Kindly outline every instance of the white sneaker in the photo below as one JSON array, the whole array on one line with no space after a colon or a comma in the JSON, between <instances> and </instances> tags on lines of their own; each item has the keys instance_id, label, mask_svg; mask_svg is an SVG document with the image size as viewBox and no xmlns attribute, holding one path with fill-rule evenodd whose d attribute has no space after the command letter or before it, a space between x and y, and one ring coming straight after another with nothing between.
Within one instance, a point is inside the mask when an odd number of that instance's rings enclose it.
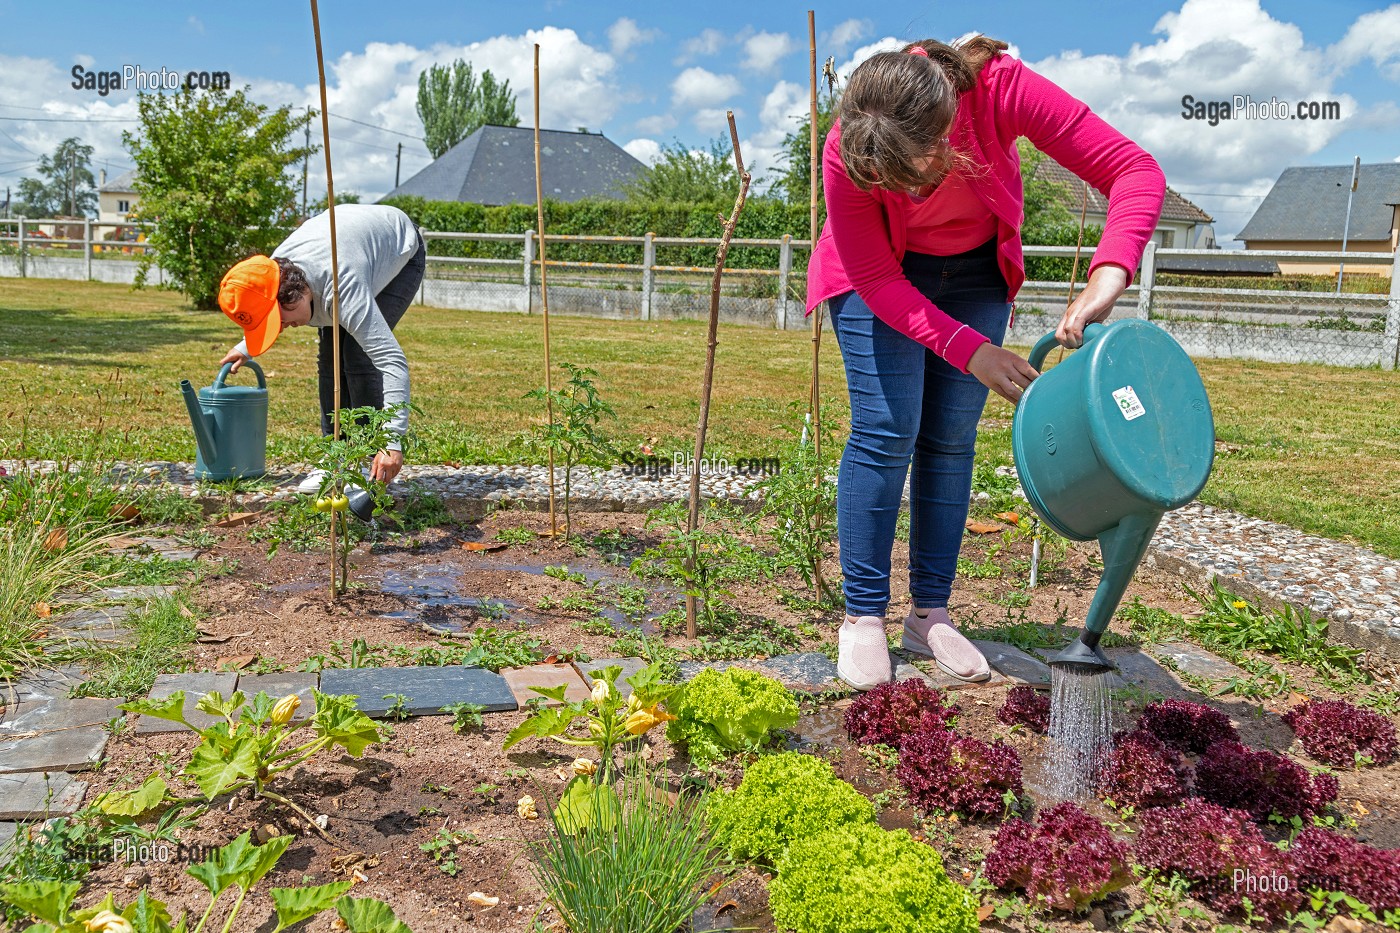
<instances>
[{"instance_id":1,"label":"white sneaker","mask_svg":"<svg viewBox=\"0 0 1400 933\"><path fill-rule=\"evenodd\" d=\"M320 492L321 485L326 475L326 471L318 469L313 469L308 474L297 486L296 491L301 494L316 494Z\"/></svg>"},{"instance_id":2,"label":"white sneaker","mask_svg":"<svg viewBox=\"0 0 1400 933\"><path fill-rule=\"evenodd\" d=\"M884 618L873 616L852 617L848 615L838 631L838 658L837 669L839 678L859 692L893 681L893 669L884 630Z\"/></svg>"}]
</instances>

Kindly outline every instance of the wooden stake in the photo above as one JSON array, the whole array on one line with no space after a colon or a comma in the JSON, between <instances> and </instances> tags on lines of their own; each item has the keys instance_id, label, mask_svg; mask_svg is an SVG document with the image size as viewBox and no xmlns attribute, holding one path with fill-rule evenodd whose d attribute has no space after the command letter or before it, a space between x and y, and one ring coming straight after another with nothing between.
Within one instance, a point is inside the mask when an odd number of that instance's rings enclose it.
<instances>
[{"instance_id":1,"label":"wooden stake","mask_svg":"<svg viewBox=\"0 0 1400 933\"><path fill-rule=\"evenodd\" d=\"M1072 270L1067 301L1067 309L1072 304L1076 282L1087 212L1087 200L1088 194L1087 183L1081 182L1082 188L1082 194L1081 215L1076 246L1076 252L1072 266ZM1062 361L1065 349L1061 345L1056 358L1056 363Z\"/></svg>"},{"instance_id":2,"label":"wooden stake","mask_svg":"<svg viewBox=\"0 0 1400 933\"><path fill-rule=\"evenodd\" d=\"M819 157L817 59L814 11L808 10L810 101L810 156L809 175L810 189L809 258L808 265L809 273L819 234L818 221L819 208L818 185ZM813 356L809 406L811 413L812 433L816 466L815 484L818 488L825 479L821 451L820 396L820 378L819 369L822 308L820 304L813 312L812 330ZM815 563L814 572L819 594L823 592L825 585L820 554Z\"/></svg>"},{"instance_id":3,"label":"wooden stake","mask_svg":"<svg viewBox=\"0 0 1400 933\"><path fill-rule=\"evenodd\" d=\"M549 313L547 286L544 209L541 163L540 128L540 46L536 42L534 50L534 148L537 203L537 234L543 321L545 385L549 427L553 429L554 421L550 351ZM558 536L556 505L554 453L551 446L548 453L550 534L552 538Z\"/></svg>"},{"instance_id":4,"label":"wooden stake","mask_svg":"<svg viewBox=\"0 0 1400 933\"><path fill-rule=\"evenodd\" d=\"M819 233L817 220L818 214L817 174L819 169L818 138L817 122L818 116L816 58L814 11L808 10L808 21L810 64L810 223L809 272ZM820 304L812 313L812 370L811 395L809 405L811 413L815 455L819 463L821 458L820 385L819 368L822 321L822 308Z\"/></svg>"},{"instance_id":5,"label":"wooden stake","mask_svg":"<svg viewBox=\"0 0 1400 933\"><path fill-rule=\"evenodd\" d=\"M726 111L734 156L740 179L740 186L732 214L725 220L712 282L706 359L690 484L687 530L691 537L691 554L687 561L687 574L693 574L696 563L697 545L693 537L698 522L700 467L702 462L713 379L719 310L721 281L730 242L746 199L751 177L743 165L739 141L732 111ZM687 637L694 639L697 633L695 596L688 594L686 599L687 619Z\"/></svg>"},{"instance_id":6,"label":"wooden stake","mask_svg":"<svg viewBox=\"0 0 1400 933\"><path fill-rule=\"evenodd\" d=\"M332 269L332 323L333 389L333 437L338 439L340 431L341 385L341 359L339 310L338 263L331 153L329 130L327 95L317 1L310 0L316 49L327 184L327 207L330 229ZM333 602L338 596L336 557L337 545L337 511L330 509L331 527L329 541L331 560L331 580L330 595ZM332 495L340 495L339 488L332 491Z\"/></svg>"}]
</instances>

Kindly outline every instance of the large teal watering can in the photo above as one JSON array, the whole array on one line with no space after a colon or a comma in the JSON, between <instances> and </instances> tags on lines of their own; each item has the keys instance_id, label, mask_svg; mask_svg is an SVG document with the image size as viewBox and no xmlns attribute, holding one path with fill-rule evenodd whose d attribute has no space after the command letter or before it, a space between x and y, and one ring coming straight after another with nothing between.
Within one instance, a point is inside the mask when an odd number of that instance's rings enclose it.
<instances>
[{"instance_id":1,"label":"large teal watering can","mask_svg":"<svg viewBox=\"0 0 1400 933\"><path fill-rule=\"evenodd\" d=\"M1112 669L1098 644L1164 513L1191 502L1205 485L1214 459L1214 427L1210 406L1200 375L1183 349L1163 329L1139 319L1086 326L1083 347L1034 381L1021 398L1013 419L1013 453L1021 484L1032 507L1051 529L1071 540L1099 540L1104 562L1101 580L1087 614L1084 631L1050 663ZM1028 359L1037 370L1057 342L1053 332L1038 340Z\"/></svg>"},{"instance_id":2,"label":"large teal watering can","mask_svg":"<svg viewBox=\"0 0 1400 933\"><path fill-rule=\"evenodd\" d=\"M257 364L250 360L242 364L257 375L258 387L225 385L232 363L224 364L213 384L195 391L188 380L181 381L181 388L189 414L197 443L197 451L194 474L197 479L218 481L239 477L260 477L265 474L268 398L265 375Z\"/></svg>"}]
</instances>

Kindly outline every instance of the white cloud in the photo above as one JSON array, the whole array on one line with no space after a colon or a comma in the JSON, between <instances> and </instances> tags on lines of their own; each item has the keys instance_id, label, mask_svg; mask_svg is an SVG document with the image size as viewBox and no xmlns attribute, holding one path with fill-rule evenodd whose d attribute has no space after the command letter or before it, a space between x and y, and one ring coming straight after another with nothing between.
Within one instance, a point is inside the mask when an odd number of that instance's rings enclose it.
<instances>
[{"instance_id":1,"label":"white cloud","mask_svg":"<svg viewBox=\"0 0 1400 933\"><path fill-rule=\"evenodd\" d=\"M616 57L624 56L636 46L654 41L661 34L659 29L641 29L636 21L628 17L621 17L608 28L607 32L611 54Z\"/></svg>"},{"instance_id":2,"label":"white cloud","mask_svg":"<svg viewBox=\"0 0 1400 933\"><path fill-rule=\"evenodd\" d=\"M859 47L845 63L837 66L838 85L842 87L856 67L876 53L886 51L897 51L908 43L903 40L887 36L866 45Z\"/></svg>"},{"instance_id":3,"label":"white cloud","mask_svg":"<svg viewBox=\"0 0 1400 933\"><path fill-rule=\"evenodd\" d=\"M765 97L759 112L759 126L744 143L744 155L756 179L761 175L771 181L771 173L784 167L780 163L782 142L787 135L794 131L808 119L810 104L809 89L790 81L778 81Z\"/></svg>"},{"instance_id":4,"label":"white cloud","mask_svg":"<svg viewBox=\"0 0 1400 933\"><path fill-rule=\"evenodd\" d=\"M793 52L797 47L795 40L787 33L777 33L759 32L743 40L744 58L741 63L742 68L760 72L770 72L775 70L780 60Z\"/></svg>"},{"instance_id":5,"label":"white cloud","mask_svg":"<svg viewBox=\"0 0 1400 933\"><path fill-rule=\"evenodd\" d=\"M673 106L679 109L714 107L737 94L743 89L738 79L729 74L716 74L697 66L686 69L675 78L671 85Z\"/></svg>"},{"instance_id":6,"label":"white cloud","mask_svg":"<svg viewBox=\"0 0 1400 933\"><path fill-rule=\"evenodd\" d=\"M728 140L729 134L726 108L707 108L697 109L693 116L692 124L709 138L720 137ZM733 110L736 122L736 128L741 128L744 115L744 110L736 108L728 108Z\"/></svg>"},{"instance_id":7,"label":"white cloud","mask_svg":"<svg viewBox=\"0 0 1400 933\"><path fill-rule=\"evenodd\" d=\"M842 22L820 37L817 54L844 54L850 45L863 39L872 33L873 25L869 20L852 18Z\"/></svg>"},{"instance_id":8,"label":"white cloud","mask_svg":"<svg viewBox=\"0 0 1400 933\"><path fill-rule=\"evenodd\" d=\"M717 29L707 28L698 35L682 42L681 53L674 62L679 65L698 57L715 55L727 44L728 39L725 33Z\"/></svg>"},{"instance_id":9,"label":"white cloud","mask_svg":"<svg viewBox=\"0 0 1400 933\"><path fill-rule=\"evenodd\" d=\"M660 135L672 129L677 123L676 118L670 114L659 114L638 119L634 124L635 131L647 135Z\"/></svg>"},{"instance_id":10,"label":"white cloud","mask_svg":"<svg viewBox=\"0 0 1400 933\"><path fill-rule=\"evenodd\" d=\"M202 35L205 34L205 24L196 16L192 15L187 19L187 24L191 30Z\"/></svg>"},{"instance_id":11,"label":"white cloud","mask_svg":"<svg viewBox=\"0 0 1400 933\"><path fill-rule=\"evenodd\" d=\"M1359 17L1340 41L1329 50L1329 58L1333 58L1343 66L1348 66L1368 58L1390 78L1400 80L1400 3L1382 10L1366 13Z\"/></svg>"},{"instance_id":12,"label":"white cloud","mask_svg":"<svg viewBox=\"0 0 1400 933\"><path fill-rule=\"evenodd\" d=\"M1360 114L1356 100L1334 88L1335 64L1323 50L1307 43L1299 26L1273 18L1256 0L1186 0L1179 10L1162 16L1153 30L1160 38L1149 44L1135 44L1122 56L1068 51L1029 65L1090 105L1099 115L1154 155L1175 189L1247 194L1264 192L1284 167L1308 160L1342 132L1357 125ZM1183 119L1181 98L1188 94L1201 101L1231 101L1236 94L1259 100L1333 99L1341 102L1344 119L1335 121L1225 120L1213 127L1203 121ZM1222 240L1234 235L1249 215L1238 212L1240 199L1192 198L1221 221L1216 226Z\"/></svg>"},{"instance_id":13,"label":"white cloud","mask_svg":"<svg viewBox=\"0 0 1400 933\"><path fill-rule=\"evenodd\" d=\"M660 159L662 152L662 146L656 141L649 138L636 138L621 146L627 152L646 165L653 165Z\"/></svg>"}]
</instances>

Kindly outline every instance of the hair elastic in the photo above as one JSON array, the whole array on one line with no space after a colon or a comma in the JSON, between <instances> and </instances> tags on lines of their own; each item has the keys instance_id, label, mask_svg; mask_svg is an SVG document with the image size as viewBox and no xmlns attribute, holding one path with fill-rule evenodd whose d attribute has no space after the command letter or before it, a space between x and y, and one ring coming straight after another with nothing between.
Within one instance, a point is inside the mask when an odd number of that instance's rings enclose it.
<instances>
[{"instance_id":1,"label":"hair elastic","mask_svg":"<svg viewBox=\"0 0 1400 933\"><path fill-rule=\"evenodd\" d=\"M919 45L915 45L907 50L908 54L929 58L929 54L926 49Z\"/></svg>"}]
</instances>

